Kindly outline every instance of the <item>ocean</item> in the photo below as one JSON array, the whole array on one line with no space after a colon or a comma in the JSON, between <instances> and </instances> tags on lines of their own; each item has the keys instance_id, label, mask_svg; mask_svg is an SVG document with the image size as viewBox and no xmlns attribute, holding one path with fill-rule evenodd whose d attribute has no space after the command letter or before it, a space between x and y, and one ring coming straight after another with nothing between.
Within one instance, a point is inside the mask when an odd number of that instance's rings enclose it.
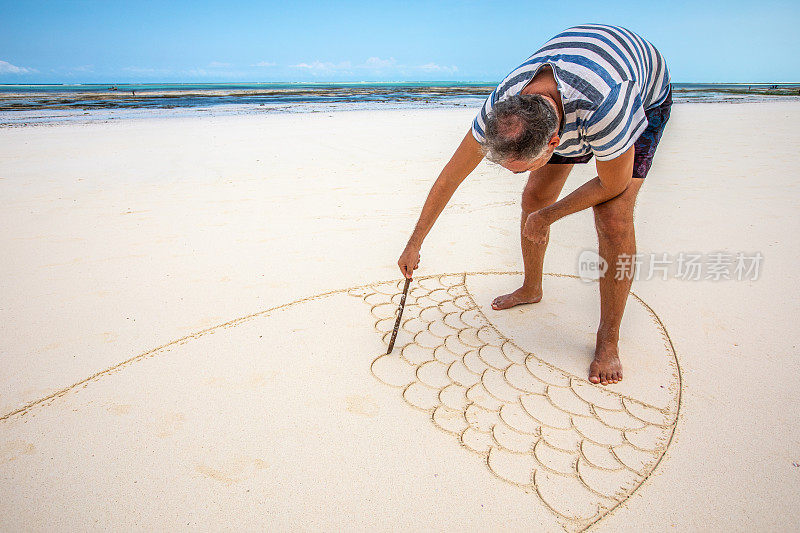
<instances>
[{"instance_id":1,"label":"ocean","mask_svg":"<svg viewBox=\"0 0 800 533\"><path fill-rule=\"evenodd\" d=\"M70 121L105 121L126 118L162 116L222 115L284 112L315 112L366 109L469 107L478 108L497 83L465 82L397 82L371 83L240 83L206 84L108 84L0 85L0 127L9 127ZM800 100L800 84L736 84L674 83L673 98L676 103L699 102L722 102L729 103L787 99Z\"/></svg>"}]
</instances>

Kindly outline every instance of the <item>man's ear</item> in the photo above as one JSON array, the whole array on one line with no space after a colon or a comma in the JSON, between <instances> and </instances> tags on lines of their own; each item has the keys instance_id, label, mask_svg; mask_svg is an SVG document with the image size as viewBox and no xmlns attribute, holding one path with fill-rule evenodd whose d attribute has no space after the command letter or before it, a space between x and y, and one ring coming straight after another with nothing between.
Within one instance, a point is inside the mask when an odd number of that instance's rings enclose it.
<instances>
[{"instance_id":1,"label":"man's ear","mask_svg":"<svg viewBox=\"0 0 800 533\"><path fill-rule=\"evenodd\" d=\"M553 148L554 150L560 143L560 139L558 135L559 134L554 134L551 138L548 144L548 146Z\"/></svg>"}]
</instances>

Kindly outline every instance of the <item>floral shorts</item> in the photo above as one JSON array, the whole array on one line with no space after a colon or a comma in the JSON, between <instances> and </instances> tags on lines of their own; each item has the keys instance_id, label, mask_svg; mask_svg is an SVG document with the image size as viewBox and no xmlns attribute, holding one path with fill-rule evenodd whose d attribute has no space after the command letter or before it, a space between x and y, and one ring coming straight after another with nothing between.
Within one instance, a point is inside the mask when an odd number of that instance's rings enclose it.
<instances>
[{"instance_id":1,"label":"floral shorts","mask_svg":"<svg viewBox=\"0 0 800 533\"><path fill-rule=\"evenodd\" d=\"M667 96L659 106L644 111L648 121L647 127L634 144L634 159L633 178L645 178L651 166L657 146L669 117L672 103L672 91L671 86ZM547 164L577 164L586 163L591 159L593 154L574 157L565 157L553 154Z\"/></svg>"}]
</instances>

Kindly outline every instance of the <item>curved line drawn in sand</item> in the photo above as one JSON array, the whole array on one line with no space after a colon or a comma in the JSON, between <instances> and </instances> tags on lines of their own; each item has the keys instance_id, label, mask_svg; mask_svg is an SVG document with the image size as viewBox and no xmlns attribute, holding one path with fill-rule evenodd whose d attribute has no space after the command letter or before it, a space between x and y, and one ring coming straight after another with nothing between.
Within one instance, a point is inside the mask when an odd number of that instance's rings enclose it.
<instances>
[{"instance_id":1,"label":"curved line drawn in sand","mask_svg":"<svg viewBox=\"0 0 800 533\"><path fill-rule=\"evenodd\" d=\"M321 299L325 297L359 288L355 288L333 290L307 297L283 304L212 326L161 345L157 347L129 358L110 367L95 373L70 385L41 398L29 402L1 416L0 423L17 416L23 417L35 408L51 405L54 400L80 387L85 389L89 383L121 370L125 367L145 358L149 358L172 350L173 348L209 334L214 334L217 330L235 327L252 319L268 315L273 312L305 302Z\"/></svg>"},{"instance_id":2,"label":"curved line drawn in sand","mask_svg":"<svg viewBox=\"0 0 800 533\"><path fill-rule=\"evenodd\" d=\"M397 345L392 355L381 355L373 359L369 369L379 381L402 390L403 400L414 408L426 412L436 427L457 437L459 444L482 458L492 475L537 497L567 531L582 531L592 526L630 497L657 467L672 440L681 403L681 376L674 348L661 320L643 300L632 292L633 299L645 309L663 338L667 355L674 363L675 396L665 409L594 385L580 376L565 372L524 349L501 332L483 313L465 284L468 276L518 275L522 272L486 271L416 277L409 293L401 328L413 341ZM57 399L141 360L163 354L187 342L294 305L344 293L364 299L375 318L374 326L387 344L404 280L395 280L330 291L289 302L190 334L132 357L55 392L0 416L0 423L53 403ZM578 278L567 274L545 274L560 278Z\"/></svg>"},{"instance_id":3,"label":"curved line drawn in sand","mask_svg":"<svg viewBox=\"0 0 800 533\"><path fill-rule=\"evenodd\" d=\"M644 307L663 338L667 356L673 360L674 397L664 409L603 388L560 369L526 351L496 328L481 310L466 285L467 275L522 274L509 272L474 272L420 277L408 296L401 328L413 340L398 344L392 354L383 354L372 360L371 371L380 382L402 390L402 399L412 407L427 413L435 426L457 438L461 446L481 457L493 475L538 497L567 531L582 531L592 526L632 495L657 467L672 439L680 407L681 377L674 347L659 317L640 297L631 292L636 302ZM376 320L375 327L388 345L403 281L350 289L349 294L364 299ZM546 274L563 278L578 278L570 275Z\"/></svg>"}]
</instances>

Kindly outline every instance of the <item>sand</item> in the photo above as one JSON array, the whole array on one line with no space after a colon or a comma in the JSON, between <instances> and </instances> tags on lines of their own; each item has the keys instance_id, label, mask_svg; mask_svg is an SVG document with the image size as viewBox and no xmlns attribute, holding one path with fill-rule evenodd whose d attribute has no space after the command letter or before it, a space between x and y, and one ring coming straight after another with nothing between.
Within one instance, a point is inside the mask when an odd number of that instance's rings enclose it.
<instances>
[{"instance_id":1,"label":"sand","mask_svg":"<svg viewBox=\"0 0 800 533\"><path fill-rule=\"evenodd\" d=\"M546 276L544 302L502 313L490 309L491 299L519 283L518 217L524 178L484 163L461 187L427 239L393 360L383 358L398 273L396 263L431 183L469 126L473 109L409 110L157 119L0 130L0 230L3 304L0 308L0 529L254 529L259 528L602 530L792 529L800 526L793 504L800 487L797 342L800 163L795 155L800 103L676 104L655 163L639 196L636 225L640 253L762 252L764 259L758 280L635 280L622 328L623 383L601 389L585 382L598 306L597 285L566 276ZM580 251L596 247L591 212L582 212L555 224L544 270L574 276ZM592 164L574 169L565 192L592 176Z\"/></svg>"}]
</instances>

